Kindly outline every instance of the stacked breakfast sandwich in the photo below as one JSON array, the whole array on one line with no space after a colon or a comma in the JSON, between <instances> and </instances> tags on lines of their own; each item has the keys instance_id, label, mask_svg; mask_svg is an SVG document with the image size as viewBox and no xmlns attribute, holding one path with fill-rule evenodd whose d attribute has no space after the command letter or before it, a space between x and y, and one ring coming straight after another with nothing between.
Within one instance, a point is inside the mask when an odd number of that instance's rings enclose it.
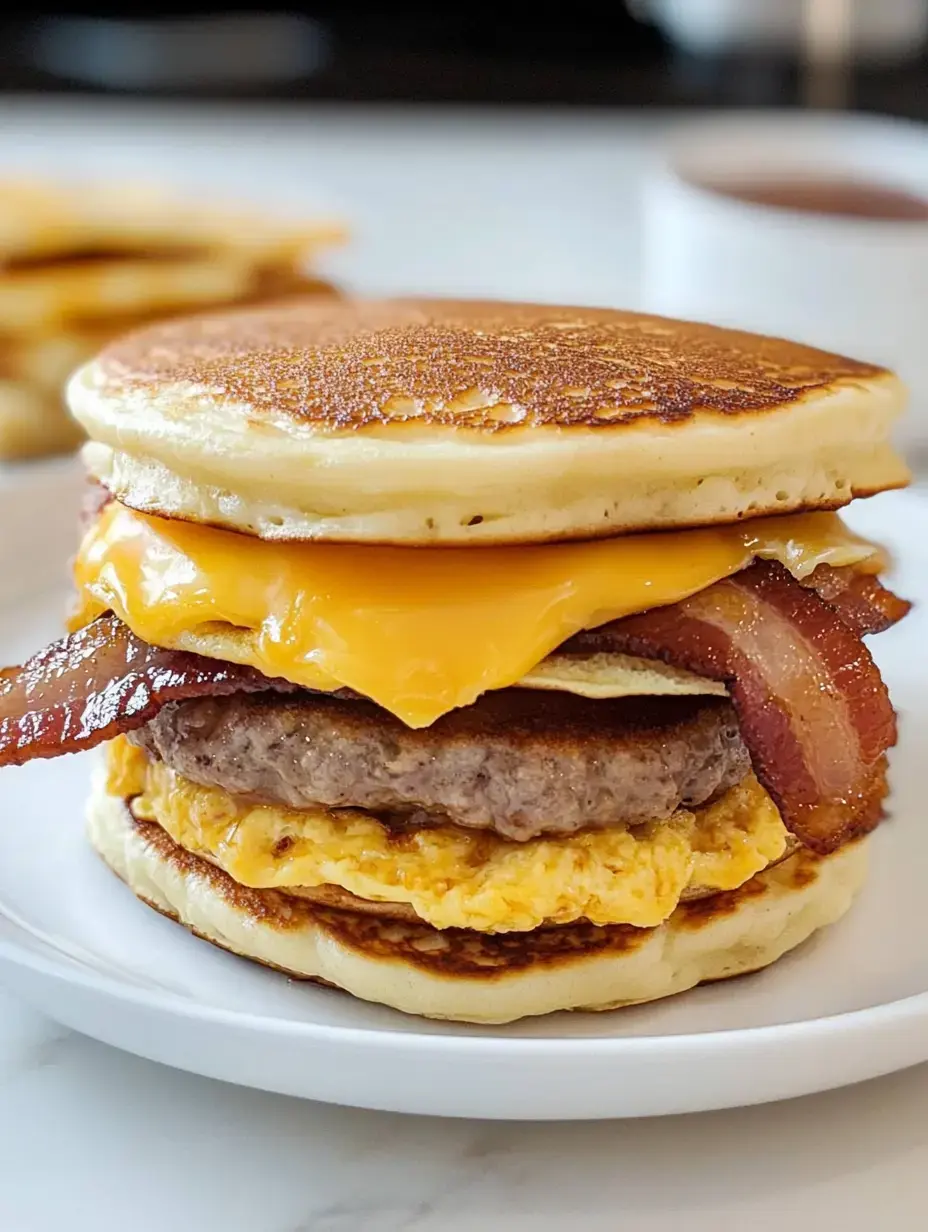
<instances>
[{"instance_id":1,"label":"stacked breakfast sandwich","mask_svg":"<svg viewBox=\"0 0 928 1232\"><path fill-rule=\"evenodd\" d=\"M882 550L852 532L835 511L855 498L906 484L907 473L888 441L904 392L884 369L779 340L623 312L496 303L307 301L157 324L110 345L71 380L70 407L91 439L84 452L92 485L75 572L78 598L70 635L5 674L0 689L0 764L106 745L89 804L90 841L139 898L213 943L277 969L415 1014L498 1023L561 1009L603 1009L654 999L768 965L845 912L864 880L866 836L882 819L896 715L864 638L899 621L909 606L881 585Z\"/></svg>"},{"instance_id":2,"label":"stacked breakfast sandwich","mask_svg":"<svg viewBox=\"0 0 928 1232\"><path fill-rule=\"evenodd\" d=\"M316 250L338 238L338 229L330 224L297 225L218 209L196 207L160 197L149 188L132 190L125 186L72 189L34 182L13 182L0 186L0 457L9 459L65 451L80 441L79 429L63 408L62 387L70 373L113 337L142 322L181 313L327 288L307 274L305 265Z\"/></svg>"}]
</instances>

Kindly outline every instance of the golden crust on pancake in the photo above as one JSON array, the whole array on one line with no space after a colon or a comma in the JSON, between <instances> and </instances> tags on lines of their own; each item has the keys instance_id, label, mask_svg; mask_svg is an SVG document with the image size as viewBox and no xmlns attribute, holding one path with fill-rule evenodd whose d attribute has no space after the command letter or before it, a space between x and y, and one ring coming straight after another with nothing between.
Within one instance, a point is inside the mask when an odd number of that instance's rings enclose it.
<instances>
[{"instance_id":1,"label":"golden crust on pancake","mask_svg":"<svg viewBox=\"0 0 928 1232\"><path fill-rule=\"evenodd\" d=\"M486 935L463 930L442 930L314 904L280 891L244 889L216 867L178 847L155 823L136 823L123 802L97 788L87 813L91 840L98 852L139 898L218 946L300 978L318 981L408 1013L469 1022L499 1023L564 1009L607 1009L673 995L704 981L721 979L765 967L844 914L863 882L866 865L864 844L855 843L823 859L803 851L756 877L739 890L680 906L668 922L656 929L578 924L520 934Z\"/></svg>"},{"instance_id":2,"label":"golden crust on pancake","mask_svg":"<svg viewBox=\"0 0 928 1232\"><path fill-rule=\"evenodd\" d=\"M111 344L98 361L108 393L186 382L218 390L257 417L288 418L326 430L438 425L508 435L523 427L593 428L607 434L644 420L680 424L697 416L739 417L785 407L835 387L887 377L884 369L782 340L614 310L482 302L399 300L310 305L297 311L262 311L167 324Z\"/></svg>"},{"instance_id":3,"label":"golden crust on pancake","mask_svg":"<svg viewBox=\"0 0 928 1232\"><path fill-rule=\"evenodd\" d=\"M232 528L266 538L434 544L533 542L734 521L767 513L840 507L852 498L904 484L909 474L889 444L889 431L905 400L902 385L885 369L780 340L620 311L500 303L401 300L378 302L305 302L179 321L136 333L109 347L70 384L70 405L95 443L86 456L91 470L124 503L146 512Z\"/></svg>"}]
</instances>

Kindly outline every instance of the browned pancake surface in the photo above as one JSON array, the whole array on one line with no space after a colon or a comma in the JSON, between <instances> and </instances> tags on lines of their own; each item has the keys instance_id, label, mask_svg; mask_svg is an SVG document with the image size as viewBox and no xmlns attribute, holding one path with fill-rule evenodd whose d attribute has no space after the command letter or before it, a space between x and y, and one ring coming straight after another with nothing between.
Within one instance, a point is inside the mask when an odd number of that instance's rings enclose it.
<instances>
[{"instance_id":1,"label":"browned pancake surface","mask_svg":"<svg viewBox=\"0 0 928 1232\"><path fill-rule=\"evenodd\" d=\"M248 405L255 416L285 417L322 428L345 430L398 423L433 424L501 432L521 426L612 428L649 420L681 424L699 413L728 417L763 412L794 403L835 386L880 376L883 369L793 343L714 327L613 310L470 301L412 299L372 302L296 301L286 306L188 319L148 329L108 347L101 360L104 395L189 381L222 393L224 399Z\"/></svg>"}]
</instances>

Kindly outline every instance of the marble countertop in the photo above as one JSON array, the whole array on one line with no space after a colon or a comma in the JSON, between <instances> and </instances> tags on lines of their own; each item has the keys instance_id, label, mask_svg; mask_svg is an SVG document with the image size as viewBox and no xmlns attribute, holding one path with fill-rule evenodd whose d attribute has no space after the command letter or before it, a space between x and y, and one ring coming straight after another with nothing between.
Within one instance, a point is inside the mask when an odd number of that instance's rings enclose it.
<instances>
[{"instance_id":1,"label":"marble countertop","mask_svg":"<svg viewBox=\"0 0 928 1232\"><path fill-rule=\"evenodd\" d=\"M845 1229L924 1229L928 1183L928 1067L852 1089L775 1106L658 1121L534 1125L426 1120L315 1105L219 1084L139 1060L68 1032L0 992L0 1228L3 1232L197 1230L201 1232L451 1232L474 1229L630 1229L636 1232L813 1229L831 1222ZM311 203L351 218L360 239L330 262L332 273L365 290L512 295L562 301L634 304L637 292L636 196L653 122L592 115L448 115L332 108L259 108L234 118L225 110L3 100L0 104L0 168L169 176L217 192L239 188L244 167L253 193Z\"/></svg>"},{"instance_id":2,"label":"marble countertop","mask_svg":"<svg viewBox=\"0 0 928 1232\"><path fill-rule=\"evenodd\" d=\"M434 1120L322 1106L225 1085L159 1067L63 1030L0 993L0 1227L6 1232L48 1232L62 1228L108 1232L402 1232L484 1232L488 1229L610 1232L622 1227L637 1232L798 1232L832 1226L851 1232L924 1230L928 1169L928 1066L839 1092L764 1107L662 1120L537 1125Z\"/></svg>"}]
</instances>

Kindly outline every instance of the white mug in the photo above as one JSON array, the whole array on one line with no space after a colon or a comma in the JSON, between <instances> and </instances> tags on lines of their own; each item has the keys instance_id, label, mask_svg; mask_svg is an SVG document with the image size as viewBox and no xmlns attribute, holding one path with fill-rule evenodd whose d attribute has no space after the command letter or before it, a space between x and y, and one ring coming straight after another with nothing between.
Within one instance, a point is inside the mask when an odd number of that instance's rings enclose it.
<instances>
[{"instance_id":1,"label":"white mug","mask_svg":"<svg viewBox=\"0 0 928 1232\"><path fill-rule=\"evenodd\" d=\"M893 121L800 113L794 116L745 115L691 123L678 130L658 157L644 189L642 296L645 308L662 314L717 323L793 339L894 368L911 387L914 407L901 436L911 439L928 437L928 221L881 220L804 212L748 202L720 191L726 185L744 187L752 182L852 180L903 190L928 202L928 140L919 126Z\"/></svg>"}]
</instances>

